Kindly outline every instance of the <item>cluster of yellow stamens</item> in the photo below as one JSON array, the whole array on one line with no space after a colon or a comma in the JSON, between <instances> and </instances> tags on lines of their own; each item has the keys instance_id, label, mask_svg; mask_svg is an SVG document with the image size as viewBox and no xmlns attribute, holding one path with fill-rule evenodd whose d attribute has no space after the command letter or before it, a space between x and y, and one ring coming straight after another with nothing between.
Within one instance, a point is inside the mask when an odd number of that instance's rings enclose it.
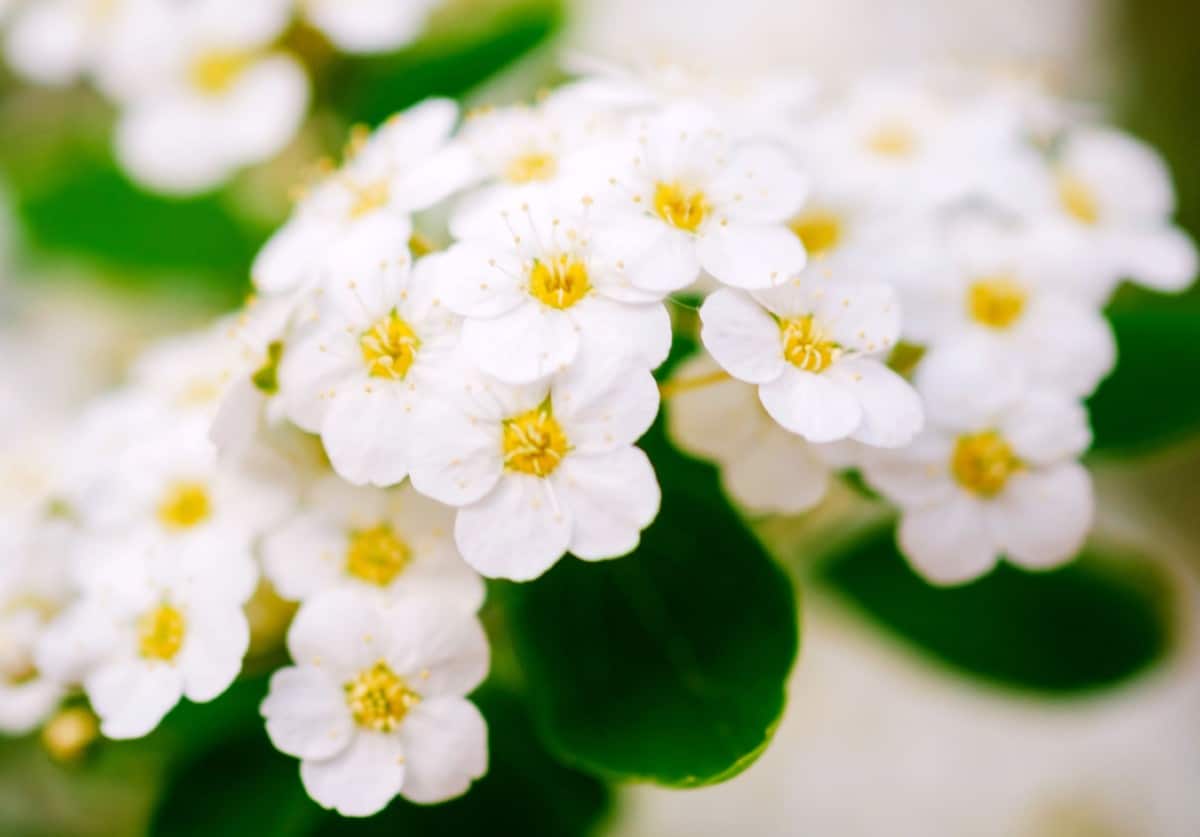
<instances>
[{"instance_id":1,"label":"cluster of yellow stamens","mask_svg":"<svg viewBox=\"0 0 1200 837\"><path fill-rule=\"evenodd\" d=\"M786 359L800 370L815 373L820 373L829 367L840 355L842 351L836 342L828 339L814 320L812 314L797 317L780 319L779 324L783 345L783 352Z\"/></svg>"},{"instance_id":2,"label":"cluster of yellow stamens","mask_svg":"<svg viewBox=\"0 0 1200 837\"><path fill-rule=\"evenodd\" d=\"M581 261L567 254L561 254L545 260L535 260L529 274L529 293L545 305L558 309L567 309L587 295L591 288L590 279L586 265Z\"/></svg>"},{"instance_id":3,"label":"cluster of yellow stamens","mask_svg":"<svg viewBox=\"0 0 1200 837\"><path fill-rule=\"evenodd\" d=\"M911 155L916 149L917 143L917 138L909 125L902 121L897 120L883 123L876 127L867 138L866 143L868 149L874 153L885 157L900 158Z\"/></svg>"},{"instance_id":4,"label":"cluster of yellow stamens","mask_svg":"<svg viewBox=\"0 0 1200 837\"><path fill-rule=\"evenodd\" d=\"M160 523L168 529L181 530L192 528L202 523L210 517L212 509L207 487L202 481L177 481L170 486L158 506L157 515Z\"/></svg>"},{"instance_id":5,"label":"cluster of yellow stamens","mask_svg":"<svg viewBox=\"0 0 1200 837\"><path fill-rule=\"evenodd\" d=\"M551 412L549 400L542 405L503 422L502 444L505 466L512 470L541 477L549 476L558 466L569 451L569 442L563 430Z\"/></svg>"},{"instance_id":6,"label":"cluster of yellow stamens","mask_svg":"<svg viewBox=\"0 0 1200 837\"><path fill-rule=\"evenodd\" d=\"M186 621L182 613L171 605L163 603L143 614L136 623L140 654L143 658L164 661L170 661L177 655L183 644L186 631Z\"/></svg>"},{"instance_id":7,"label":"cluster of yellow stamens","mask_svg":"<svg viewBox=\"0 0 1200 837\"><path fill-rule=\"evenodd\" d=\"M420 344L419 339L413 329L393 310L360 336L359 341L363 359L371 376L393 380L402 380L414 361Z\"/></svg>"},{"instance_id":8,"label":"cluster of yellow stamens","mask_svg":"<svg viewBox=\"0 0 1200 837\"><path fill-rule=\"evenodd\" d=\"M689 190L677 183L668 183L658 182L653 197L654 211L659 217L676 228L689 232L696 232L712 211L704 192L697 190Z\"/></svg>"},{"instance_id":9,"label":"cluster of yellow stamens","mask_svg":"<svg viewBox=\"0 0 1200 837\"><path fill-rule=\"evenodd\" d=\"M1007 276L984 277L976 281L969 287L967 301L970 317L982 325L995 329L1004 329L1016 322L1024 311L1027 297L1026 289Z\"/></svg>"},{"instance_id":10,"label":"cluster of yellow stamens","mask_svg":"<svg viewBox=\"0 0 1200 837\"><path fill-rule=\"evenodd\" d=\"M1064 210L1077 221L1086 225L1095 225L1099 219L1099 209L1095 196L1092 191L1084 181L1072 175L1063 173L1057 177L1058 196Z\"/></svg>"},{"instance_id":11,"label":"cluster of yellow stamens","mask_svg":"<svg viewBox=\"0 0 1200 837\"><path fill-rule=\"evenodd\" d=\"M1023 464L1003 437L996 431L989 430L961 436L956 441L951 460L951 471L954 478L963 488L982 497L992 497L1002 491L1012 475L1023 468Z\"/></svg>"},{"instance_id":12,"label":"cluster of yellow stamens","mask_svg":"<svg viewBox=\"0 0 1200 837\"><path fill-rule=\"evenodd\" d=\"M815 208L804 211L789 222L789 227L804 245L809 258L819 258L836 248L842 238L842 222L838 215L829 211Z\"/></svg>"},{"instance_id":13,"label":"cluster of yellow stamens","mask_svg":"<svg viewBox=\"0 0 1200 837\"><path fill-rule=\"evenodd\" d=\"M516 157L509 161L504 170L504 178L512 184L524 184L532 182L551 180L556 174L558 168L556 158L552 154L536 151L532 151Z\"/></svg>"},{"instance_id":14,"label":"cluster of yellow stamens","mask_svg":"<svg viewBox=\"0 0 1200 837\"><path fill-rule=\"evenodd\" d=\"M420 702L420 696L410 688L403 678L393 672L386 662L381 660L359 674L352 680L344 684L345 699L354 720L359 726L379 732L391 732L399 725L410 710Z\"/></svg>"},{"instance_id":15,"label":"cluster of yellow stamens","mask_svg":"<svg viewBox=\"0 0 1200 837\"><path fill-rule=\"evenodd\" d=\"M206 95L219 95L228 91L252 61L252 56L244 52L234 51L212 51L201 54L191 64L189 71L189 79L194 88Z\"/></svg>"},{"instance_id":16,"label":"cluster of yellow stamens","mask_svg":"<svg viewBox=\"0 0 1200 837\"><path fill-rule=\"evenodd\" d=\"M346 571L359 579L381 586L387 586L404 570L411 560L411 550L388 523L382 523L371 528L354 531L350 535L346 555Z\"/></svg>"}]
</instances>

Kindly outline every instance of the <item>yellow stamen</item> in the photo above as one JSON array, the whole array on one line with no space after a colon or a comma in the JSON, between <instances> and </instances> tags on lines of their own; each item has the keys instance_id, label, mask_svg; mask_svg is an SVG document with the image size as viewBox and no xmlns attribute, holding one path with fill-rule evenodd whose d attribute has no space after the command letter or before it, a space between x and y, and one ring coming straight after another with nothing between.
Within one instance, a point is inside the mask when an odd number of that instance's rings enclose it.
<instances>
[{"instance_id":1,"label":"yellow stamen","mask_svg":"<svg viewBox=\"0 0 1200 837\"><path fill-rule=\"evenodd\" d=\"M819 258L836 248L842 238L842 222L837 214L822 209L812 209L804 212L792 219L788 224L791 229L803 243L809 256L813 258Z\"/></svg>"},{"instance_id":2,"label":"yellow stamen","mask_svg":"<svg viewBox=\"0 0 1200 837\"><path fill-rule=\"evenodd\" d=\"M414 361L421 342L411 327L393 310L359 337L362 356L371 376L402 381Z\"/></svg>"},{"instance_id":3,"label":"yellow stamen","mask_svg":"<svg viewBox=\"0 0 1200 837\"><path fill-rule=\"evenodd\" d=\"M779 323L783 345L783 352L786 359L800 370L815 373L820 373L829 367L840 355L842 350L837 343L827 339L810 314L798 317L781 319Z\"/></svg>"},{"instance_id":4,"label":"yellow stamen","mask_svg":"<svg viewBox=\"0 0 1200 837\"><path fill-rule=\"evenodd\" d=\"M408 686L404 679L394 673L387 663L381 660L362 672L344 685L345 699L355 721L359 726L381 732L391 732L399 725L410 710L420 702L420 696Z\"/></svg>"},{"instance_id":5,"label":"yellow stamen","mask_svg":"<svg viewBox=\"0 0 1200 837\"><path fill-rule=\"evenodd\" d=\"M1006 440L996 431L989 430L961 436L956 441L951 460L951 471L954 478L964 489L983 497L992 497L1002 491L1011 476L1023 468L1023 463L1019 460Z\"/></svg>"},{"instance_id":6,"label":"yellow stamen","mask_svg":"<svg viewBox=\"0 0 1200 837\"><path fill-rule=\"evenodd\" d=\"M557 174L557 160L553 155L541 152L530 152L512 159L505 168L504 176L510 183L519 184L524 184L537 181L546 181L551 179Z\"/></svg>"},{"instance_id":7,"label":"yellow stamen","mask_svg":"<svg viewBox=\"0 0 1200 837\"><path fill-rule=\"evenodd\" d=\"M385 206L390 198L390 188L387 179L381 179L364 185L350 186L354 194L354 200L349 210L349 214L352 219L357 219L367 215Z\"/></svg>"},{"instance_id":8,"label":"yellow stamen","mask_svg":"<svg viewBox=\"0 0 1200 837\"><path fill-rule=\"evenodd\" d=\"M906 123L898 121L891 121L880 125L867 137L866 144L868 149L876 154L889 157L898 158L909 156L916 150L917 140L912 130Z\"/></svg>"},{"instance_id":9,"label":"yellow stamen","mask_svg":"<svg viewBox=\"0 0 1200 837\"><path fill-rule=\"evenodd\" d=\"M1081 179L1069 174L1063 173L1058 176L1057 180L1058 196L1064 210L1076 220L1085 225L1095 225L1099 219L1099 207L1094 194L1088 185Z\"/></svg>"},{"instance_id":10,"label":"yellow stamen","mask_svg":"<svg viewBox=\"0 0 1200 837\"><path fill-rule=\"evenodd\" d=\"M653 199L653 207L658 216L676 228L690 232L696 232L712 210L703 191L688 191L678 183L666 183L658 182L656 187Z\"/></svg>"},{"instance_id":11,"label":"yellow stamen","mask_svg":"<svg viewBox=\"0 0 1200 837\"><path fill-rule=\"evenodd\" d=\"M397 535L390 525L383 523L368 529L360 530L351 533L346 555L346 571L362 580L381 586L389 585L405 568L411 560L411 551L407 544Z\"/></svg>"},{"instance_id":12,"label":"yellow stamen","mask_svg":"<svg viewBox=\"0 0 1200 837\"><path fill-rule=\"evenodd\" d=\"M217 95L227 92L251 63L252 56L244 52L216 50L202 54L192 62L189 73L191 85L205 95Z\"/></svg>"},{"instance_id":13,"label":"yellow stamen","mask_svg":"<svg viewBox=\"0 0 1200 837\"><path fill-rule=\"evenodd\" d=\"M529 293L545 305L558 309L567 309L587 295L591 288L589 276L585 263L563 253L547 260L535 260L529 276Z\"/></svg>"},{"instance_id":14,"label":"yellow stamen","mask_svg":"<svg viewBox=\"0 0 1200 837\"><path fill-rule=\"evenodd\" d=\"M505 466L512 470L541 477L549 476L558 466L569 450L568 440L560 425L552 416L548 402L504 422L502 442Z\"/></svg>"},{"instance_id":15,"label":"yellow stamen","mask_svg":"<svg viewBox=\"0 0 1200 837\"><path fill-rule=\"evenodd\" d=\"M1024 311L1028 294L1022 286L1007 276L983 277L975 282L969 288L967 301L970 315L976 322L993 329L1005 329L1014 324Z\"/></svg>"},{"instance_id":16,"label":"yellow stamen","mask_svg":"<svg viewBox=\"0 0 1200 837\"><path fill-rule=\"evenodd\" d=\"M207 487L204 483L195 481L179 481L170 486L159 505L157 515L160 522L168 529L181 530L192 528L202 523L210 517L212 509Z\"/></svg>"},{"instance_id":17,"label":"yellow stamen","mask_svg":"<svg viewBox=\"0 0 1200 837\"><path fill-rule=\"evenodd\" d=\"M177 655L183 644L186 631L186 623L183 615L171 605L163 604L141 615L137 623L137 632L139 643L139 650L142 657L153 660L170 661Z\"/></svg>"}]
</instances>

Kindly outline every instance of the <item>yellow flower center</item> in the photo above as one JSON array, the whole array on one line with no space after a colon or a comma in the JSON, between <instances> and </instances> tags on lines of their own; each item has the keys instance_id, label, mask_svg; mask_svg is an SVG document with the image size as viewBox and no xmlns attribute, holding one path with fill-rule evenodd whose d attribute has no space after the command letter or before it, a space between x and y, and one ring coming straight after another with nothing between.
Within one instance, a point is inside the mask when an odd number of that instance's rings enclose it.
<instances>
[{"instance_id":1,"label":"yellow flower center","mask_svg":"<svg viewBox=\"0 0 1200 837\"><path fill-rule=\"evenodd\" d=\"M228 91L251 62L252 56L244 52L215 50L200 55L191 64L189 74L191 85L205 95L218 95Z\"/></svg>"},{"instance_id":2,"label":"yellow flower center","mask_svg":"<svg viewBox=\"0 0 1200 837\"><path fill-rule=\"evenodd\" d=\"M175 608L167 604L162 604L143 614L137 622L137 631L140 655L144 658L153 660L170 661L177 655L183 644L186 631L186 623L183 615Z\"/></svg>"},{"instance_id":3,"label":"yellow flower center","mask_svg":"<svg viewBox=\"0 0 1200 837\"><path fill-rule=\"evenodd\" d=\"M354 195L354 199L349 210L350 219L361 218L385 206L390 198L390 187L387 179L381 179L364 185L351 185L350 188Z\"/></svg>"},{"instance_id":4,"label":"yellow flower center","mask_svg":"<svg viewBox=\"0 0 1200 837\"><path fill-rule=\"evenodd\" d=\"M414 361L421 342L411 327L393 310L360 336L360 345L363 359L371 376L393 380L402 380Z\"/></svg>"},{"instance_id":5,"label":"yellow flower center","mask_svg":"<svg viewBox=\"0 0 1200 837\"><path fill-rule=\"evenodd\" d=\"M516 471L541 477L549 476L558 466L569 450L568 440L559 423L553 418L548 401L539 407L505 421L503 425L503 453L506 467Z\"/></svg>"},{"instance_id":6,"label":"yellow flower center","mask_svg":"<svg viewBox=\"0 0 1200 837\"><path fill-rule=\"evenodd\" d=\"M842 236L842 222L838 215L829 211L818 209L804 211L789 222L789 227L804 245L809 256L815 258L822 256L836 248Z\"/></svg>"},{"instance_id":7,"label":"yellow flower center","mask_svg":"<svg viewBox=\"0 0 1200 837\"><path fill-rule=\"evenodd\" d=\"M900 121L890 121L880 125L867 137L866 146L871 152L883 156L898 158L909 156L916 150L917 138L909 125Z\"/></svg>"},{"instance_id":8,"label":"yellow flower center","mask_svg":"<svg viewBox=\"0 0 1200 837\"><path fill-rule=\"evenodd\" d=\"M160 503L157 512L160 523L168 529L181 530L192 528L202 523L210 517L212 509L206 484L195 481L179 481L170 486Z\"/></svg>"},{"instance_id":9,"label":"yellow flower center","mask_svg":"<svg viewBox=\"0 0 1200 837\"><path fill-rule=\"evenodd\" d=\"M26 658L11 662L6 670L2 672L3 676L0 681L10 686L20 686L35 680L38 675L38 669L31 659Z\"/></svg>"},{"instance_id":10,"label":"yellow flower center","mask_svg":"<svg viewBox=\"0 0 1200 837\"><path fill-rule=\"evenodd\" d=\"M1072 175L1064 173L1058 176L1057 180L1058 196L1063 209L1076 220L1085 225L1095 225L1099 219L1099 209L1096 198L1088 185L1082 180Z\"/></svg>"},{"instance_id":11,"label":"yellow flower center","mask_svg":"<svg viewBox=\"0 0 1200 837\"><path fill-rule=\"evenodd\" d=\"M408 686L404 679L394 673L387 663L381 660L358 674L354 679L344 684L345 699L355 721L359 726L381 732L391 732L398 726L410 710L420 702L420 696Z\"/></svg>"},{"instance_id":12,"label":"yellow flower center","mask_svg":"<svg viewBox=\"0 0 1200 837\"><path fill-rule=\"evenodd\" d=\"M544 260L535 260L529 276L529 293L545 305L558 309L567 309L587 295L591 288L589 276L585 263L569 255L563 254Z\"/></svg>"},{"instance_id":13,"label":"yellow flower center","mask_svg":"<svg viewBox=\"0 0 1200 837\"><path fill-rule=\"evenodd\" d=\"M510 183L521 184L552 179L557 173L557 160L553 155L542 152L528 152L509 161L504 171L504 176Z\"/></svg>"},{"instance_id":14,"label":"yellow flower center","mask_svg":"<svg viewBox=\"0 0 1200 837\"><path fill-rule=\"evenodd\" d=\"M99 722L95 714L85 706L75 706L58 711L43 727L41 735L42 744L51 757L60 762L73 762L83 755L99 735Z\"/></svg>"},{"instance_id":15,"label":"yellow flower center","mask_svg":"<svg viewBox=\"0 0 1200 837\"><path fill-rule=\"evenodd\" d=\"M1002 436L995 431L989 430L961 436L956 441L951 460L951 471L955 480L966 490L983 497L992 497L1002 491L1011 476L1024 466Z\"/></svg>"},{"instance_id":16,"label":"yellow flower center","mask_svg":"<svg viewBox=\"0 0 1200 837\"><path fill-rule=\"evenodd\" d=\"M397 535L390 525L383 523L368 529L354 531L350 535L346 556L346 570L355 577L382 587L388 585L401 573L411 560L411 551L407 544Z\"/></svg>"},{"instance_id":17,"label":"yellow flower center","mask_svg":"<svg viewBox=\"0 0 1200 837\"><path fill-rule=\"evenodd\" d=\"M1021 285L1006 276L985 277L976 281L969 288L967 302L970 315L979 324L995 329L1009 328L1023 314L1028 294Z\"/></svg>"},{"instance_id":18,"label":"yellow flower center","mask_svg":"<svg viewBox=\"0 0 1200 837\"><path fill-rule=\"evenodd\" d=\"M836 343L826 338L820 328L815 323L811 314L798 317L781 319L779 324L783 343L783 350L785 358L800 370L815 373L820 373L831 365L841 354L841 349Z\"/></svg>"},{"instance_id":19,"label":"yellow flower center","mask_svg":"<svg viewBox=\"0 0 1200 837\"><path fill-rule=\"evenodd\" d=\"M659 217L676 228L690 232L695 232L709 215L711 208L704 193L700 191L688 191L678 183L666 183L658 182L656 187L653 199L654 210Z\"/></svg>"}]
</instances>

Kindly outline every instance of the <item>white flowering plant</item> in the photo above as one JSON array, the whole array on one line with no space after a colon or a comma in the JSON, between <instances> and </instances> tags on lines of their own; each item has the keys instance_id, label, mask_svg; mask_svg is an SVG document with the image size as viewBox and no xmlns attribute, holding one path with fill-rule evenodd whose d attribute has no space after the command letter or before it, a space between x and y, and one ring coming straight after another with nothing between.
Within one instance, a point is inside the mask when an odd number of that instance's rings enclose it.
<instances>
[{"instance_id":1,"label":"white flowering plant","mask_svg":"<svg viewBox=\"0 0 1200 837\"><path fill-rule=\"evenodd\" d=\"M1171 294L1188 288L1197 270L1195 245L1173 222L1173 186L1157 153L1131 136L979 79L965 87L925 76L874 78L824 89L808 79L764 77L733 94L709 80L598 67L524 104L465 111L449 98L428 98L353 136L341 161L324 163L249 267L254 291L244 308L196 332L157 343L135 361L123 386L96 399L58 437L50 481L1 522L0 731L87 727L113 741L233 726L248 741L265 735L278 753L248 746L232 780L286 775L270 792L283 815L311 825L322 808L348 818L391 812L419 824L429 805L504 793L488 775L539 746L534 771L569 790L564 817L596 818L605 792L593 777L693 788L737 775L766 748L782 712L799 641L795 590L765 532L777 520L817 520L858 492L875 517L894 521L899 551L929 585L970 583L1005 561L1035 572L1065 565L1083 550L1093 521L1088 400L1117 363L1117 341L1104 309L1123 280ZM171 192L199 190L278 152L297 129L309 99L301 65L275 49L298 15L343 51L391 50L415 35L427 3L239 3L211 0L170 8L145 0L101 4L51 0L20 5L7 30L8 58L19 71L47 83L87 76L118 103L117 157L138 180Z\"/></svg>"}]
</instances>

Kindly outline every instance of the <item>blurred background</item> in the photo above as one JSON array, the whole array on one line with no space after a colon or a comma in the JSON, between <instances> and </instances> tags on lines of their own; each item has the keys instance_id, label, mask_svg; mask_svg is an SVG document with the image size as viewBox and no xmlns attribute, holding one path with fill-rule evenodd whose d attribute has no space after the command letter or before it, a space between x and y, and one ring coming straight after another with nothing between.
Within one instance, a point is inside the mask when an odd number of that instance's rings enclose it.
<instances>
[{"instance_id":1,"label":"blurred background","mask_svg":"<svg viewBox=\"0 0 1200 837\"><path fill-rule=\"evenodd\" d=\"M886 510L846 490L808 518L760 521L758 531L803 587L803 645L782 727L761 761L727 784L700 790L610 789L541 758L529 769L519 748L493 745L493 775L472 802L416 818L406 833L482 833L485 801L522 809L523 834L706 835L1021 835L1025 837L1175 837L1200 833L1200 292L1169 298L1125 290L1110 308L1122 353L1118 370L1092 400L1099 520L1093 542L1081 560L1060 571L1033 576L1006 567L965 588L934 589L913 576L891 545ZM1112 121L1160 148L1174 172L1181 226L1200 236L1199 7L1184 0L927 0L923 2L776 0L444 0L416 42L391 54L347 57L305 31L289 34L314 80L314 104L301 131L283 152L200 197L167 198L141 190L119 170L110 149L114 109L87 86L38 87L0 68L0 499L16 504L45 470L54 434L90 396L119 382L129 360L153 338L205 322L243 301L253 253L290 210L289 194L319 156L338 152L352 123L373 123L429 95L452 95L468 105L522 100L563 78L562 56L580 52L642 67L670 60L729 81L758 71L794 68L832 79L897 68L950 66L1038 79L1067 99L1096 104ZM182 716L151 744L104 746L84 763L58 764L36 738L0 743L0 835L192 833L189 817L163 812L198 810L249 778L189 747L228 719L204 712ZM227 834L292 833L283 801L270 822L222 822Z\"/></svg>"}]
</instances>

